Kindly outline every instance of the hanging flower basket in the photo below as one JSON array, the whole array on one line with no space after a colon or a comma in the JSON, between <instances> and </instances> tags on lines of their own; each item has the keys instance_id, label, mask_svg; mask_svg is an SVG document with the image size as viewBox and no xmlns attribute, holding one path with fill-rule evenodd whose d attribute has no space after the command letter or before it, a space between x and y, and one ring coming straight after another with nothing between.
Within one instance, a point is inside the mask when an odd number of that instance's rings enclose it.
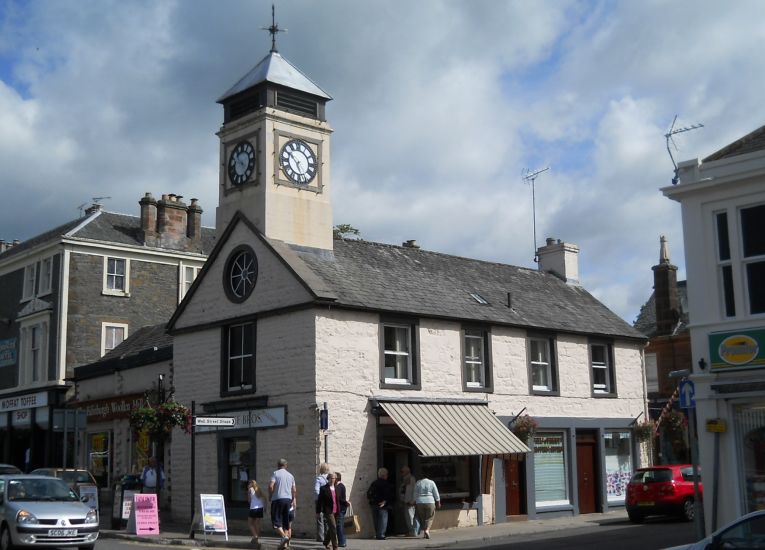
<instances>
[{"instance_id":1,"label":"hanging flower basket","mask_svg":"<svg viewBox=\"0 0 765 550\"><path fill-rule=\"evenodd\" d=\"M517 417L511 425L511 431L520 439L525 443L533 436L539 423L533 418L527 414Z\"/></svg>"},{"instance_id":2,"label":"hanging flower basket","mask_svg":"<svg viewBox=\"0 0 765 550\"><path fill-rule=\"evenodd\" d=\"M644 442L649 441L654 437L656 425L654 421L650 420L645 420L635 424L633 428L634 434L636 439L640 442Z\"/></svg>"},{"instance_id":3,"label":"hanging flower basket","mask_svg":"<svg viewBox=\"0 0 765 550\"><path fill-rule=\"evenodd\" d=\"M687 426L687 419L684 413L678 410L671 410L664 418L661 425L665 431L675 435L683 434Z\"/></svg>"},{"instance_id":4,"label":"hanging flower basket","mask_svg":"<svg viewBox=\"0 0 765 550\"><path fill-rule=\"evenodd\" d=\"M188 434L190 430L190 420L191 414L189 409L183 405L174 401L170 401L158 405L142 407L132 412L129 420L131 428L137 432L146 431L153 437L167 437L175 427L180 427Z\"/></svg>"}]
</instances>

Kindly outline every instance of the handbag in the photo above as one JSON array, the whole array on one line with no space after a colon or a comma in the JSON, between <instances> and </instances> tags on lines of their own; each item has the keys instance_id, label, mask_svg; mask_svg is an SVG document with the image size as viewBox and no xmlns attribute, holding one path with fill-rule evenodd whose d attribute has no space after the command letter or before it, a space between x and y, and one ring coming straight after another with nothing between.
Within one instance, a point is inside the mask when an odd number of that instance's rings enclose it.
<instances>
[{"instance_id":1,"label":"handbag","mask_svg":"<svg viewBox=\"0 0 765 550\"><path fill-rule=\"evenodd\" d=\"M351 503L349 501L344 520L344 528L346 533L349 534L359 533L361 530L361 528L358 516L354 514L354 511Z\"/></svg>"}]
</instances>

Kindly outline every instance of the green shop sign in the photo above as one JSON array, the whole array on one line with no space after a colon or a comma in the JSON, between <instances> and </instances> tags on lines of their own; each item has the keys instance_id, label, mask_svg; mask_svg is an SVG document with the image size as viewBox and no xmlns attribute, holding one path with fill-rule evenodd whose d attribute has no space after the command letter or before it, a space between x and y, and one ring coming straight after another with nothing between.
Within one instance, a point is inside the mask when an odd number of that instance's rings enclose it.
<instances>
[{"instance_id":1,"label":"green shop sign","mask_svg":"<svg viewBox=\"0 0 765 550\"><path fill-rule=\"evenodd\" d=\"M765 328L714 333L709 334L709 344L711 363L711 370L725 370L729 369L761 367L765 366Z\"/></svg>"}]
</instances>

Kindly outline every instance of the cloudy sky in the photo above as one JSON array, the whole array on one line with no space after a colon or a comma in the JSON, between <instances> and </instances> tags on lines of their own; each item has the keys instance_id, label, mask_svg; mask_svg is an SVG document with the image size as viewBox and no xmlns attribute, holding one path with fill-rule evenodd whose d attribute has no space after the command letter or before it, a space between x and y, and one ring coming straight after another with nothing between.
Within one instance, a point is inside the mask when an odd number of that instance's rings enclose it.
<instances>
[{"instance_id":1,"label":"cloudy sky","mask_svg":"<svg viewBox=\"0 0 765 550\"><path fill-rule=\"evenodd\" d=\"M550 236L579 245L582 284L630 323L652 291L652 266L657 262L660 234L668 236L672 260L685 278L679 205L662 196L658 188L669 185L674 171L663 138L676 114L679 127L703 122L705 128L677 135L676 161L705 156L765 123L764 83L765 3L760 1L597 1L276 0L277 22L289 32L278 37L278 51L334 97L326 113L333 128L332 179L335 223L352 223L366 239L396 244L414 238L426 249L533 267L532 188L522 180L523 171L552 167L535 181L537 243ZM269 52L270 2L262 1L1 0L0 13L0 239L25 239L79 216L79 206L101 196L106 210L138 215L138 200L147 191L200 198L206 225L213 226L218 184L218 140L223 108L214 101Z\"/></svg>"}]
</instances>

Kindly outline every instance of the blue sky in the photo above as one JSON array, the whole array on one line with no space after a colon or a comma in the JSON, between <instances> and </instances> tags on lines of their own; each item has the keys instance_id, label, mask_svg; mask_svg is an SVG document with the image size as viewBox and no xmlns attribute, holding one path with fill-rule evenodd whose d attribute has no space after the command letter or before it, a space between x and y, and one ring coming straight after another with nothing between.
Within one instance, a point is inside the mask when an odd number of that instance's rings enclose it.
<instances>
[{"instance_id":1,"label":"blue sky","mask_svg":"<svg viewBox=\"0 0 765 550\"><path fill-rule=\"evenodd\" d=\"M765 123L761 94L765 57L757 55L765 39L765 2L745 1L550 2L437 0L370 2L349 0L276 0L277 21L289 31L279 36L279 51L334 97L327 109L332 135L332 192L335 223L352 223L368 239L396 244L414 238L426 249L533 267L531 190L522 180L522 170L550 167L536 182L538 243L551 236L580 246L580 275L584 286L630 323L652 291L652 267L658 260L660 234L668 236L671 256L684 278L680 207L659 192L673 175L663 136L676 113L679 126L702 122L705 128L679 136L676 160L703 157ZM218 185L218 131L223 115L215 100L269 52L270 39L260 28L270 23L270 1L149 1L6 0L0 7L0 156L4 200L0 204L0 239L26 239L79 215L78 206L101 196L107 210L138 215L138 201L145 192L199 197L205 225L213 225Z\"/></svg>"}]
</instances>

